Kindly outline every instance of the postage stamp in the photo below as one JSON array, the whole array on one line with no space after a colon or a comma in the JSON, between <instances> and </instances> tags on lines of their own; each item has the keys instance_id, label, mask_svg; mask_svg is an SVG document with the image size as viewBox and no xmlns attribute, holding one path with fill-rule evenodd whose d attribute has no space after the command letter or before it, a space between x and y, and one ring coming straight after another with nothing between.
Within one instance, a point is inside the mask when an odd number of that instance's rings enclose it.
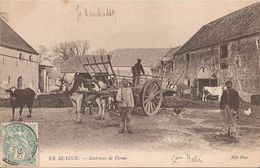
<instances>
[{"instance_id":1,"label":"postage stamp","mask_svg":"<svg viewBox=\"0 0 260 168\"><path fill-rule=\"evenodd\" d=\"M11 166L37 166L38 164L39 157L38 156L38 127L37 123L33 122L34 123L8 123L2 124L3 140L3 144L2 149L3 155L2 157L4 165Z\"/></svg>"}]
</instances>

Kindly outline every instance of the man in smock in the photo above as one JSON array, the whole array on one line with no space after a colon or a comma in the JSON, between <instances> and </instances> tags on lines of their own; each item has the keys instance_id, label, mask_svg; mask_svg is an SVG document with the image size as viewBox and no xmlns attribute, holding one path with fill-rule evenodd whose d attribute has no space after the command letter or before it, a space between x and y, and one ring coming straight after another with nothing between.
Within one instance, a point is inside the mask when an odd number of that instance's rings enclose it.
<instances>
[{"instance_id":1,"label":"man in smock","mask_svg":"<svg viewBox=\"0 0 260 168\"><path fill-rule=\"evenodd\" d=\"M132 90L129 86L129 82L124 78L121 83L122 86L119 89L117 93L116 99L119 103L119 107L121 122L121 128L119 132L120 133L124 133L125 129L126 126L128 133L132 134L133 132L131 129L130 122L131 118L131 114L134 106L134 102Z\"/></svg>"}]
</instances>

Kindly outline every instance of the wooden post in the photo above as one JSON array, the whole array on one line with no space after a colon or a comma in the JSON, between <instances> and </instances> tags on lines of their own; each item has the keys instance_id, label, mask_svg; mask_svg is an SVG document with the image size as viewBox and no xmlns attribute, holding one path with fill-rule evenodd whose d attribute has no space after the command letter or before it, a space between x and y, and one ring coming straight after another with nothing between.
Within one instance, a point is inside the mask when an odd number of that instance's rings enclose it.
<instances>
[{"instance_id":1,"label":"wooden post","mask_svg":"<svg viewBox=\"0 0 260 168\"><path fill-rule=\"evenodd\" d=\"M110 55L107 55L109 64L113 75L114 75L116 83L116 87L118 87L119 84L118 83L117 77L114 71L111 63L111 59Z\"/></svg>"},{"instance_id":2,"label":"wooden post","mask_svg":"<svg viewBox=\"0 0 260 168\"><path fill-rule=\"evenodd\" d=\"M197 79L197 86L198 84L197 94L199 97L200 91L200 83L198 77Z\"/></svg>"}]
</instances>

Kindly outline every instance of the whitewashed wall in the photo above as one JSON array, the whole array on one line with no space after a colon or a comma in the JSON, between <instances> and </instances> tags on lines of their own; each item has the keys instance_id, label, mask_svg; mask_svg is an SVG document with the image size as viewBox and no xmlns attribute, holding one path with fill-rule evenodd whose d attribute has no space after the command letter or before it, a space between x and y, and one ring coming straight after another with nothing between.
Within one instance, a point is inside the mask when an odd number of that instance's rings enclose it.
<instances>
[{"instance_id":1,"label":"whitewashed wall","mask_svg":"<svg viewBox=\"0 0 260 168\"><path fill-rule=\"evenodd\" d=\"M23 88L29 87L36 91L37 91L38 87L38 64L39 56L34 54L29 53L7 48L0 46L0 85L2 88L17 87L17 81L18 77L22 76L22 77ZM22 59L19 59L19 54L21 53L22 55ZM29 59L31 55L31 62Z\"/></svg>"}]
</instances>

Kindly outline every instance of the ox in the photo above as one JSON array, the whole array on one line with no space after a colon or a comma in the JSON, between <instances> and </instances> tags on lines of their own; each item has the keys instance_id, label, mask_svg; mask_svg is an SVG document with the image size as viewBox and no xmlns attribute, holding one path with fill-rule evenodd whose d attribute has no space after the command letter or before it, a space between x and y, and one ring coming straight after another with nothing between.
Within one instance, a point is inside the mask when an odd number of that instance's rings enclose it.
<instances>
[{"instance_id":1,"label":"ox","mask_svg":"<svg viewBox=\"0 0 260 168\"><path fill-rule=\"evenodd\" d=\"M95 83L89 73L78 73L74 74L70 73L72 74L65 74L63 78L63 82L65 85L70 95L70 98L75 111L75 116L74 123L80 123L81 121L80 111L85 108L82 108L85 101L92 101L94 98L99 108L99 114L101 115L101 119L104 119L105 107L106 103L104 99L99 95L94 92L99 91L106 87L106 85L101 81L96 81ZM94 93L95 94L89 95L83 92L87 92L90 91Z\"/></svg>"},{"instance_id":2,"label":"ox","mask_svg":"<svg viewBox=\"0 0 260 168\"><path fill-rule=\"evenodd\" d=\"M218 101L220 102L222 94L223 94L223 87L216 87L204 86L202 90L202 101L206 102L208 98L208 96L218 96Z\"/></svg>"},{"instance_id":3,"label":"ox","mask_svg":"<svg viewBox=\"0 0 260 168\"><path fill-rule=\"evenodd\" d=\"M10 94L10 100L12 111L12 116L11 121L14 121L15 108L18 107L20 108L19 115L19 121L22 121L22 111L24 106L27 105L29 110L29 115L26 116L29 118L31 118L31 114L34 101L35 93L32 89L28 88L24 89L18 89L14 87L7 89L5 91Z\"/></svg>"}]
</instances>

